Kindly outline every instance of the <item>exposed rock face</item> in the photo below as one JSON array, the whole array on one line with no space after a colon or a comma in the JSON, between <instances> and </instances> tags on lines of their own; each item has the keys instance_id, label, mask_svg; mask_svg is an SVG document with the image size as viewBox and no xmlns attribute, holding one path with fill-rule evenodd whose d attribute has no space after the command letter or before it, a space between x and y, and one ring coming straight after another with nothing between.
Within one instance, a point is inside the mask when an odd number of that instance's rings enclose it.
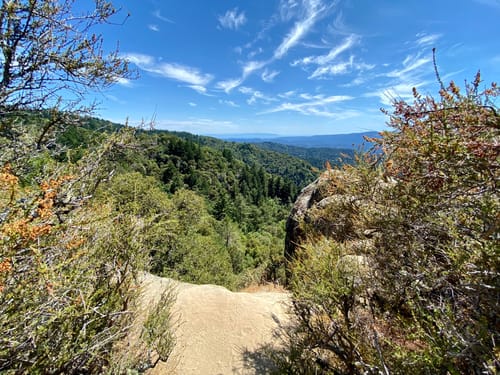
<instances>
[{"instance_id":1,"label":"exposed rock face","mask_svg":"<svg viewBox=\"0 0 500 375\"><path fill-rule=\"evenodd\" d=\"M295 203L286 224L286 233L284 253L287 263L293 259L301 245L313 238L322 237L342 244L345 249L350 249L348 253L361 254L366 253L366 249L373 246L373 240L377 233L370 225L371 218L377 217L381 210L388 208L378 206L375 199L352 195L351 185L361 181L355 180L356 176L341 170L330 170L325 172L315 181L302 190ZM387 189L394 182L381 180L370 181L370 188L373 192L373 197ZM291 276L289 268L287 274L287 283Z\"/></svg>"},{"instance_id":2,"label":"exposed rock face","mask_svg":"<svg viewBox=\"0 0 500 375\"><path fill-rule=\"evenodd\" d=\"M302 190L296 200L286 223L285 252L285 259L288 261L292 260L298 246L304 238L305 233L303 231L300 225L303 222L307 212L313 205L321 199L320 186L324 184L326 180L324 176L317 179Z\"/></svg>"},{"instance_id":3,"label":"exposed rock face","mask_svg":"<svg viewBox=\"0 0 500 375\"><path fill-rule=\"evenodd\" d=\"M267 344L273 344L275 330L289 321L288 307L289 303L289 294L276 292L234 293L220 286L208 285L194 285L175 281L146 274L143 284L143 307L156 300L166 288L173 285L177 293L177 298L173 308L175 320L179 322L175 331L177 343L167 363L159 362L157 366L146 373L153 375L162 374L180 374L184 375L195 374L255 374L268 373L270 364L257 353L259 348Z\"/></svg>"},{"instance_id":4,"label":"exposed rock face","mask_svg":"<svg viewBox=\"0 0 500 375\"><path fill-rule=\"evenodd\" d=\"M324 173L317 179L302 190L296 200L286 223L285 251L284 252L287 262L292 260L300 243L305 240L305 233L301 224L308 220L306 219L308 212L314 205L323 201L326 198L324 189L333 174L337 173L337 171L330 171ZM287 271L287 281L289 281L290 276Z\"/></svg>"}]
</instances>

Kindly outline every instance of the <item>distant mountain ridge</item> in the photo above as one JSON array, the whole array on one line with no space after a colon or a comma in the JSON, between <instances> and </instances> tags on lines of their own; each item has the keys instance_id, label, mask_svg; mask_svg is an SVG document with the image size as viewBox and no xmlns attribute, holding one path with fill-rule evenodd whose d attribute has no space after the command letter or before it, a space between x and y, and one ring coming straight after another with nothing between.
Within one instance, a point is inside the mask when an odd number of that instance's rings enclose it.
<instances>
[{"instance_id":1,"label":"distant mountain ridge","mask_svg":"<svg viewBox=\"0 0 500 375\"><path fill-rule=\"evenodd\" d=\"M332 148L355 149L367 144L365 137L379 137L379 132L373 131L367 132L343 134L320 135L304 136L276 136L267 134L257 135L254 137L248 134L238 135L230 135L216 136L219 138L227 141L251 143L259 144L260 143L271 142L285 145L312 148Z\"/></svg>"}]
</instances>

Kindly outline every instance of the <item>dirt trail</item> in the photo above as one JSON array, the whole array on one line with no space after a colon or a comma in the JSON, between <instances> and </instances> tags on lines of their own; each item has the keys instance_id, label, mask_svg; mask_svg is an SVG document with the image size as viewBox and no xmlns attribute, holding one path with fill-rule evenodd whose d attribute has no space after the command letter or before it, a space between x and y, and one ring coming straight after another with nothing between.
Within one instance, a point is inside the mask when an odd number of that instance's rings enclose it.
<instances>
[{"instance_id":1,"label":"dirt trail","mask_svg":"<svg viewBox=\"0 0 500 375\"><path fill-rule=\"evenodd\" d=\"M173 309L180 324L176 330L177 344L172 355L167 363L160 362L155 369L149 371L148 374L180 374L184 375L195 374L259 374L266 373L266 361L261 358L256 350L264 344L277 344L273 334L274 330L290 321L286 312L289 301L289 295L281 292L234 293L220 286L208 285L196 285L181 283L151 275L145 275L144 302L156 300L161 293L169 284L174 283L177 291L177 299Z\"/></svg>"}]
</instances>

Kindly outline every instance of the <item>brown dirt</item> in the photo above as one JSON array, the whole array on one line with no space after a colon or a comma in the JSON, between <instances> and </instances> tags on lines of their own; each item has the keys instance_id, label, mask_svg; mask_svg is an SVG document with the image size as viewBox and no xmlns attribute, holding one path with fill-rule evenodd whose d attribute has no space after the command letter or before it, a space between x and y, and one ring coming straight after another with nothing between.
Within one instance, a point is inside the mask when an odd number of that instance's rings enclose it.
<instances>
[{"instance_id":1,"label":"brown dirt","mask_svg":"<svg viewBox=\"0 0 500 375\"><path fill-rule=\"evenodd\" d=\"M174 285L177 293L177 297L174 307L175 320L179 322L175 331L177 342L175 349L167 363L159 362L156 368L148 371L149 375L168 374L180 374L184 375L195 374L261 374L269 372L269 363L260 355L259 348L266 344L277 345L277 340L273 334L275 330L289 322L287 307L289 303L289 295L273 286L249 289L254 293L244 292L231 292L223 287L211 285L195 285L177 282L147 274L144 281L143 306L158 299L162 292L169 285Z\"/></svg>"}]
</instances>

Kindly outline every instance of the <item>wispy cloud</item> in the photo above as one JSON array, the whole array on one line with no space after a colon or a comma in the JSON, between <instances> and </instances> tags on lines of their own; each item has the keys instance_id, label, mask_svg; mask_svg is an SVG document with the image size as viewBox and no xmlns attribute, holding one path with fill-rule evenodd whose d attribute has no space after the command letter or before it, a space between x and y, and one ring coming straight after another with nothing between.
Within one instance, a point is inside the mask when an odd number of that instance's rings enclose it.
<instances>
[{"instance_id":1,"label":"wispy cloud","mask_svg":"<svg viewBox=\"0 0 500 375\"><path fill-rule=\"evenodd\" d=\"M206 92L205 86L214 78L211 74L202 73L199 69L175 63L157 62L154 57L148 55L133 53L123 54L123 57L143 70L148 72L157 74L163 77L189 84L188 87L200 92Z\"/></svg>"},{"instance_id":2,"label":"wispy cloud","mask_svg":"<svg viewBox=\"0 0 500 375\"><path fill-rule=\"evenodd\" d=\"M154 62L154 57L148 55L136 53L127 53L122 56L124 58L131 63L132 63L140 67L145 66L152 65Z\"/></svg>"},{"instance_id":3,"label":"wispy cloud","mask_svg":"<svg viewBox=\"0 0 500 375\"><path fill-rule=\"evenodd\" d=\"M262 47L260 47L254 50L249 52L248 54L248 58L251 59L258 55L263 53L264 51ZM241 47L240 48L241 50Z\"/></svg>"},{"instance_id":4,"label":"wispy cloud","mask_svg":"<svg viewBox=\"0 0 500 375\"><path fill-rule=\"evenodd\" d=\"M262 73L261 77L263 81L267 83L271 83L273 82L275 77L281 72L277 71L270 71L267 69Z\"/></svg>"},{"instance_id":5,"label":"wispy cloud","mask_svg":"<svg viewBox=\"0 0 500 375\"><path fill-rule=\"evenodd\" d=\"M300 9L300 5L301 1L299 0L281 0L279 6L279 15L281 20L284 21L288 21L294 17L295 17L297 13Z\"/></svg>"},{"instance_id":6,"label":"wispy cloud","mask_svg":"<svg viewBox=\"0 0 500 375\"><path fill-rule=\"evenodd\" d=\"M153 12L153 16L159 20L163 21L164 22L174 24L175 22L169 18L166 17L161 14L160 10L157 10Z\"/></svg>"},{"instance_id":7,"label":"wispy cloud","mask_svg":"<svg viewBox=\"0 0 500 375\"><path fill-rule=\"evenodd\" d=\"M322 97L316 98L315 96L311 96L312 100L304 102L298 103L293 103L289 102L283 103L276 107L260 113L263 114L274 113L278 112L289 111L293 111L298 112L305 115L313 115L325 117L333 117L338 116L338 112L333 112L327 108L332 104L350 100L354 97L343 95L336 95L334 96Z\"/></svg>"},{"instance_id":8,"label":"wispy cloud","mask_svg":"<svg viewBox=\"0 0 500 375\"><path fill-rule=\"evenodd\" d=\"M219 24L224 28L236 30L240 27L245 24L247 20L244 12L238 13L238 8L234 8L233 10L229 10L222 16L218 17Z\"/></svg>"},{"instance_id":9,"label":"wispy cloud","mask_svg":"<svg viewBox=\"0 0 500 375\"><path fill-rule=\"evenodd\" d=\"M308 101L314 100L319 101L323 100L325 96L322 94L316 95L312 95L307 93L303 93L299 95L299 97L305 100L310 100Z\"/></svg>"},{"instance_id":10,"label":"wispy cloud","mask_svg":"<svg viewBox=\"0 0 500 375\"><path fill-rule=\"evenodd\" d=\"M319 79L337 75L349 73L353 71L364 71L373 69L375 65L355 61L355 57L351 55L348 61L333 63L342 53L357 45L360 39L356 34L350 34L338 45L330 49L329 53L324 55L308 56L298 60L292 61L291 66L302 66L306 68L310 65L316 65L317 67L308 78L311 79Z\"/></svg>"},{"instance_id":11,"label":"wispy cloud","mask_svg":"<svg viewBox=\"0 0 500 375\"><path fill-rule=\"evenodd\" d=\"M149 24L148 27L148 29L152 30L150 31L158 32L160 31L159 26L155 24Z\"/></svg>"},{"instance_id":12,"label":"wispy cloud","mask_svg":"<svg viewBox=\"0 0 500 375\"><path fill-rule=\"evenodd\" d=\"M298 43L302 37L306 34L313 25L317 15L311 15L306 19L301 22L296 23L295 27L293 29L286 37L278 47L275 51L274 56L275 59L281 59L287 54L288 50Z\"/></svg>"},{"instance_id":13,"label":"wispy cloud","mask_svg":"<svg viewBox=\"0 0 500 375\"><path fill-rule=\"evenodd\" d=\"M416 35L415 41L405 43L410 46L408 52L399 64L394 69L394 64L382 64L381 66L385 68L393 67L390 71L378 73L376 76L379 80L377 84L378 88L364 94L363 97L378 97L380 102L386 106L392 105L395 100L411 100L413 97L413 88L422 88L429 84L432 80L433 71L432 66L432 57L429 48L429 46L434 44L441 36L438 34L425 34L421 33Z\"/></svg>"},{"instance_id":14,"label":"wispy cloud","mask_svg":"<svg viewBox=\"0 0 500 375\"><path fill-rule=\"evenodd\" d=\"M234 102L230 100L219 100L219 103L222 104L227 105L231 107L236 108L240 107L239 105Z\"/></svg>"},{"instance_id":15,"label":"wispy cloud","mask_svg":"<svg viewBox=\"0 0 500 375\"><path fill-rule=\"evenodd\" d=\"M133 87L133 84L131 80L123 77L117 77L115 82L119 85L126 87Z\"/></svg>"},{"instance_id":16,"label":"wispy cloud","mask_svg":"<svg viewBox=\"0 0 500 375\"><path fill-rule=\"evenodd\" d=\"M220 81L216 83L216 88L224 90L227 93L231 92L233 89L241 85L243 81L240 79L230 79L228 80Z\"/></svg>"},{"instance_id":17,"label":"wispy cloud","mask_svg":"<svg viewBox=\"0 0 500 375\"><path fill-rule=\"evenodd\" d=\"M282 41L275 51L274 56L275 59L282 59L288 52L292 48L304 38L317 21L328 14L328 10L333 7L334 3L327 6L323 2L322 0L304 0L302 3L304 16L297 22L295 24L293 28ZM295 8L297 2L292 2ZM290 6L290 1L288 1L288 6Z\"/></svg>"},{"instance_id":18,"label":"wispy cloud","mask_svg":"<svg viewBox=\"0 0 500 375\"><path fill-rule=\"evenodd\" d=\"M427 81L422 81L418 82L414 81L414 82L403 83L399 83L394 85L388 85L387 87L371 92L367 93L362 96L367 97L378 97L381 103L387 106L391 106L395 100L401 100L399 99L408 100L413 97L413 88L418 88L423 86L427 84Z\"/></svg>"},{"instance_id":19,"label":"wispy cloud","mask_svg":"<svg viewBox=\"0 0 500 375\"><path fill-rule=\"evenodd\" d=\"M212 95L207 94L207 88L203 86L199 85L186 85L186 87L188 87L192 89L200 94L210 96Z\"/></svg>"},{"instance_id":20,"label":"wispy cloud","mask_svg":"<svg viewBox=\"0 0 500 375\"><path fill-rule=\"evenodd\" d=\"M311 56L305 57L299 60L295 60L292 64L292 66L301 65L310 65L308 64L324 65L334 60L343 52L349 49L355 45L359 39L359 37L355 35L350 35L339 45L331 49L329 53L325 55L315 56Z\"/></svg>"},{"instance_id":21,"label":"wispy cloud","mask_svg":"<svg viewBox=\"0 0 500 375\"><path fill-rule=\"evenodd\" d=\"M336 1L330 2L327 6L323 0L282 0L280 3L280 11L282 18L288 20L294 17L298 17L299 19L287 35L283 39L274 51L272 56L268 60L258 61L249 61L243 65L241 77L222 81L217 84L218 88L223 89L226 93L230 93L233 89L239 86L253 73L264 68L275 61L283 58L288 52L292 48L303 39L318 20L326 16L331 8L335 5ZM261 77L264 81L275 77L269 75L264 72ZM237 50L242 53L242 47ZM237 12L236 8L233 12Z\"/></svg>"},{"instance_id":22,"label":"wispy cloud","mask_svg":"<svg viewBox=\"0 0 500 375\"><path fill-rule=\"evenodd\" d=\"M245 79L254 72L261 69L266 66L269 63L265 61L248 61L243 67L243 79Z\"/></svg>"},{"instance_id":23,"label":"wispy cloud","mask_svg":"<svg viewBox=\"0 0 500 375\"><path fill-rule=\"evenodd\" d=\"M355 56L351 56L349 61L342 62L335 64L327 65L318 67L308 78L311 79L316 79L327 78L333 76L350 73L351 71L364 72L372 69L376 66L372 64L368 64L361 62L355 62L354 57Z\"/></svg>"},{"instance_id":24,"label":"wispy cloud","mask_svg":"<svg viewBox=\"0 0 500 375\"><path fill-rule=\"evenodd\" d=\"M258 102L256 101L260 101L267 104L271 102L277 101L277 99L268 96L264 94L260 91L249 87L243 86L237 90L241 93L249 96L248 100L247 98L247 102L250 106Z\"/></svg>"},{"instance_id":25,"label":"wispy cloud","mask_svg":"<svg viewBox=\"0 0 500 375\"><path fill-rule=\"evenodd\" d=\"M289 98L297 94L296 90L291 90L289 91L288 91L284 93L278 94L278 97L283 98Z\"/></svg>"},{"instance_id":26,"label":"wispy cloud","mask_svg":"<svg viewBox=\"0 0 500 375\"><path fill-rule=\"evenodd\" d=\"M441 39L441 34L431 34L429 35L424 33L420 33L416 35L418 39L416 41L416 45L419 47L434 46L436 42L440 37Z\"/></svg>"},{"instance_id":27,"label":"wispy cloud","mask_svg":"<svg viewBox=\"0 0 500 375\"><path fill-rule=\"evenodd\" d=\"M216 87L223 90L227 93L230 93L234 89L241 85L252 73L265 67L269 63L266 61L250 61L245 63L242 70L242 76L239 78L224 80L217 83Z\"/></svg>"},{"instance_id":28,"label":"wispy cloud","mask_svg":"<svg viewBox=\"0 0 500 375\"><path fill-rule=\"evenodd\" d=\"M203 74L196 68L186 66L174 63L160 63L150 67L143 67L144 70L151 72L156 73L164 77L191 84L195 86L203 86L207 84L212 80L213 76L209 74Z\"/></svg>"},{"instance_id":29,"label":"wispy cloud","mask_svg":"<svg viewBox=\"0 0 500 375\"><path fill-rule=\"evenodd\" d=\"M309 79L320 78L327 76L332 76L346 73L349 71L349 67L353 64L349 62L343 62L337 64L326 66L320 67L318 68L308 77Z\"/></svg>"},{"instance_id":30,"label":"wispy cloud","mask_svg":"<svg viewBox=\"0 0 500 375\"><path fill-rule=\"evenodd\" d=\"M416 71L421 67L429 63L433 60L429 57L423 57L419 54L414 55L408 55L402 63L403 67L399 69L392 70L391 72L387 73L387 77L398 78L403 79L408 78L408 75L412 74Z\"/></svg>"},{"instance_id":31,"label":"wispy cloud","mask_svg":"<svg viewBox=\"0 0 500 375\"><path fill-rule=\"evenodd\" d=\"M196 107L197 105L197 104L193 102L189 102L188 105L192 107Z\"/></svg>"}]
</instances>

